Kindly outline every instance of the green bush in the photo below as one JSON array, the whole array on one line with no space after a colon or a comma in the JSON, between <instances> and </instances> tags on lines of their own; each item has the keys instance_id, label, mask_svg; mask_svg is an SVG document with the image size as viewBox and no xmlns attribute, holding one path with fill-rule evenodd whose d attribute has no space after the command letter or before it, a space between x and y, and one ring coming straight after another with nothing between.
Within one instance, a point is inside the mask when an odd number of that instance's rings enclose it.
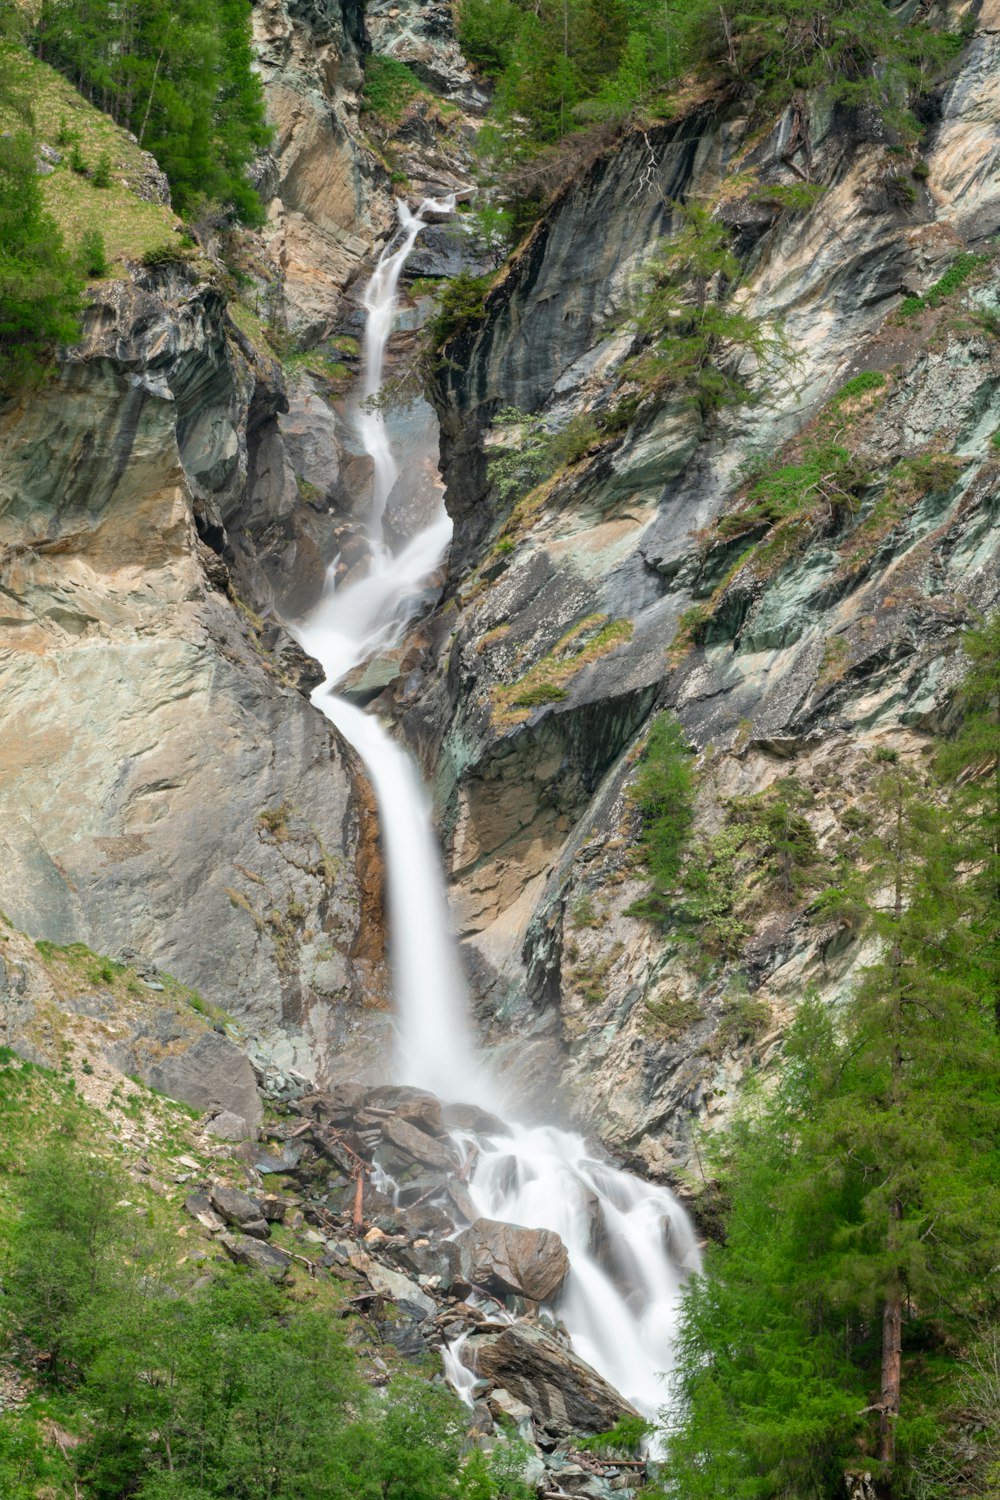
<instances>
[{"instance_id":1,"label":"green bush","mask_svg":"<svg viewBox=\"0 0 1000 1500\"><path fill-rule=\"evenodd\" d=\"M111 185L111 165L110 156L106 153L101 153L91 175L91 180L94 187L101 189L108 189Z\"/></svg>"},{"instance_id":2,"label":"green bush","mask_svg":"<svg viewBox=\"0 0 1000 1500\"><path fill-rule=\"evenodd\" d=\"M183 246L177 241L166 241L158 245L151 247L142 254L142 264L147 268L152 269L172 265L178 265L186 263L188 257Z\"/></svg>"},{"instance_id":3,"label":"green bush","mask_svg":"<svg viewBox=\"0 0 1000 1500\"><path fill-rule=\"evenodd\" d=\"M43 210L32 139L24 130L0 136L0 392L8 393L43 378L56 344L73 342L79 335L78 315L81 307L82 284L53 219Z\"/></svg>"},{"instance_id":4,"label":"green bush","mask_svg":"<svg viewBox=\"0 0 1000 1500\"><path fill-rule=\"evenodd\" d=\"M463 271L443 284L439 293L437 310L429 323L427 336L432 348L439 349L458 332L483 319L486 313L485 296L492 279L489 275L478 276Z\"/></svg>"},{"instance_id":5,"label":"green bush","mask_svg":"<svg viewBox=\"0 0 1000 1500\"><path fill-rule=\"evenodd\" d=\"M86 277L98 279L107 276L109 268L104 240L99 230L91 229L85 231L81 238L78 256L78 260L81 270Z\"/></svg>"},{"instance_id":6,"label":"green bush","mask_svg":"<svg viewBox=\"0 0 1000 1500\"><path fill-rule=\"evenodd\" d=\"M641 814L641 847L656 898L667 900L676 892L680 878L682 862L693 824L695 782L691 754L677 719L663 713L654 722L632 791L633 799Z\"/></svg>"},{"instance_id":7,"label":"green bush","mask_svg":"<svg viewBox=\"0 0 1000 1500\"><path fill-rule=\"evenodd\" d=\"M406 64L394 58L370 54L366 61L362 98L362 111L376 115L389 124L398 124L412 99L426 91L418 78Z\"/></svg>"}]
</instances>

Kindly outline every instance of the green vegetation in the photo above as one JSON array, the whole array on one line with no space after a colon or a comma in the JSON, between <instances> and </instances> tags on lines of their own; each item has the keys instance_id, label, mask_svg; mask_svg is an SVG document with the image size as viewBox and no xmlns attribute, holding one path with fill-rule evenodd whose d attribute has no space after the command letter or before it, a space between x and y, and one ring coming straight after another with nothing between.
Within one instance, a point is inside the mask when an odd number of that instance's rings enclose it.
<instances>
[{"instance_id":1,"label":"green vegetation","mask_svg":"<svg viewBox=\"0 0 1000 1500\"><path fill-rule=\"evenodd\" d=\"M779 909L800 902L819 882L826 869L806 812L813 797L793 776L781 778L758 795L728 799L724 823L715 833L696 836L693 827L695 775L679 726L666 715L656 722L632 793L642 813L639 853L652 881L648 892L628 909L628 914L652 921L695 946L703 960L725 960L736 956L753 918L764 909ZM672 1018L665 1012L663 1020L669 1027Z\"/></svg>"},{"instance_id":2,"label":"green vegetation","mask_svg":"<svg viewBox=\"0 0 1000 1500\"><path fill-rule=\"evenodd\" d=\"M629 371L647 393L676 392L706 413L723 405L758 400L765 392L767 383L790 355L782 335L734 306L730 298L740 276L740 266L730 246L731 233L727 226L711 218L711 210L693 203L674 205L683 222L679 233L662 244L656 257L645 268L647 283L637 299L636 324L650 342L650 349L633 360ZM757 377L753 388L737 369L741 356L751 356Z\"/></svg>"},{"instance_id":3,"label":"green vegetation","mask_svg":"<svg viewBox=\"0 0 1000 1500\"><path fill-rule=\"evenodd\" d=\"M677 719L668 714L662 714L654 721L632 791L633 799L641 815L640 846L652 883L651 899L658 903L668 903L677 890L682 864L682 857L687 847L693 823L695 780L692 755Z\"/></svg>"},{"instance_id":4,"label":"green vegetation","mask_svg":"<svg viewBox=\"0 0 1000 1500\"><path fill-rule=\"evenodd\" d=\"M465 1454L467 1420L461 1406L442 1385L393 1369L387 1390L371 1390L346 1336L358 1325L343 1322L342 1290L328 1278L276 1283L199 1253L177 1256L188 1228L173 1222L170 1207L129 1176L94 1112L60 1079L0 1050L0 1268L4 1289L2 1314L7 1366L20 1369L27 1398L0 1421L0 1491L11 1500L73 1500L340 1500L531 1500L522 1478L526 1445L501 1441L489 1455Z\"/></svg>"},{"instance_id":5,"label":"green vegetation","mask_svg":"<svg viewBox=\"0 0 1000 1500\"><path fill-rule=\"evenodd\" d=\"M612 620L605 614L593 614L585 617L564 634L552 649L541 658L521 677L511 683L497 683L492 689L494 719L500 727L509 727L524 720L533 707L563 700L569 696L566 686L579 671L629 640L633 631L632 621Z\"/></svg>"},{"instance_id":6,"label":"green vegetation","mask_svg":"<svg viewBox=\"0 0 1000 1500\"><path fill-rule=\"evenodd\" d=\"M140 146L152 152L167 175L178 211L204 213L211 204L252 224L263 221L263 209L245 174L256 152L270 140L260 82L251 65L250 8L246 0L145 0L141 6L121 6L114 0L44 0L35 13L27 40L39 58L57 68L86 98L135 135Z\"/></svg>"},{"instance_id":7,"label":"green vegetation","mask_svg":"<svg viewBox=\"0 0 1000 1500\"><path fill-rule=\"evenodd\" d=\"M78 337L81 286L79 275L65 247L59 228L45 209L36 168L30 99L15 47L4 38L3 16L0 12L0 119L7 119L12 127L0 134L0 395L38 381L44 374L55 345Z\"/></svg>"},{"instance_id":8,"label":"green vegetation","mask_svg":"<svg viewBox=\"0 0 1000 1500\"><path fill-rule=\"evenodd\" d=\"M913 316L927 308L936 308L945 299L961 288L979 267L988 263L989 257L962 251L954 260L942 277L937 280L922 297L910 296L904 299L897 313L902 319Z\"/></svg>"},{"instance_id":9,"label":"green vegetation","mask_svg":"<svg viewBox=\"0 0 1000 1500\"><path fill-rule=\"evenodd\" d=\"M624 119L634 111L664 111L683 74L693 70L753 101L758 114L781 109L803 89L827 89L831 100L878 111L903 139L914 139L920 130L907 108L908 98L962 43L898 14L877 0L757 0L749 5L730 0L721 5L706 0L544 0L530 5L517 0L461 0L458 9L459 36L465 55L497 84L494 111L506 148L529 152L596 122Z\"/></svg>"},{"instance_id":10,"label":"green vegetation","mask_svg":"<svg viewBox=\"0 0 1000 1500\"><path fill-rule=\"evenodd\" d=\"M441 286L438 296L438 306L427 327L427 339L432 349L438 349L458 332L483 319L486 313L485 296L492 279L489 275L478 276L462 271Z\"/></svg>"},{"instance_id":11,"label":"green vegetation","mask_svg":"<svg viewBox=\"0 0 1000 1500\"><path fill-rule=\"evenodd\" d=\"M997 987L1000 904L996 857L1000 805L996 767L1000 750L1000 628L996 619L965 637L970 670L960 694L961 728L938 755L939 782L885 750L872 756L860 806L851 807L857 843L840 873L839 901L848 898L875 951L849 999L836 1011L804 999L771 1087L751 1092L736 1122L716 1142L712 1166L726 1199L724 1242L709 1248L705 1271L685 1292L673 1423L661 1484L671 1500L829 1500L866 1471L879 1495L921 1500L995 1492L997 1307L993 1271L1000 1248L1000 1016ZM769 1023L745 996L735 996L730 1024L747 1041ZM814 859L795 836L793 819L778 858Z\"/></svg>"},{"instance_id":12,"label":"green vegetation","mask_svg":"<svg viewBox=\"0 0 1000 1500\"><path fill-rule=\"evenodd\" d=\"M411 100L427 91L413 72L406 64L394 58L370 54L366 60L361 110L377 116L388 125L398 124Z\"/></svg>"}]
</instances>

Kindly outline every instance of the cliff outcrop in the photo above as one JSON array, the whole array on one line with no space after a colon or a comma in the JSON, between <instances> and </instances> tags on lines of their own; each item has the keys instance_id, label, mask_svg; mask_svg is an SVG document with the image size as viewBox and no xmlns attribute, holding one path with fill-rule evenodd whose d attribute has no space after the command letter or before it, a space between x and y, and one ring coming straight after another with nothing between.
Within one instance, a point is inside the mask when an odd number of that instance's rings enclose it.
<instances>
[{"instance_id":1,"label":"cliff outcrop","mask_svg":"<svg viewBox=\"0 0 1000 1500\"><path fill-rule=\"evenodd\" d=\"M809 173L796 163L796 109L763 136L734 107L709 100L680 121L630 133L567 184L486 298L486 317L465 323L446 348L439 381L443 469L457 536L447 600L423 630L423 663L389 690L402 729L434 776L455 904L484 1024L500 1054L515 1047L528 1094L544 1102L557 1069L568 1107L607 1139L657 1169L686 1156L685 1122L726 1112L745 1067L767 1056L805 985L835 997L858 956L858 944L810 919L803 903L777 898L759 903L737 954L706 967L628 911L645 887L634 863L637 815L628 791L652 714L670 707L701 754L699 828L720 829L732 798L760 794L788 776L807 789L811 826L832 856L873 744L920 752L925 733L945 723L957 676L956 631L998 602L996 445L1000 400L993 245L1000 128L994 7L986 6L951 76L931 99L921 161L900 187L898 151L870 119L809 100ZM663 236L678 231L680 198L708 206L729 227L743 268L738 306L785 339L789 356L766 399L704 418L690 401L641 396L628 363L644 345L632 315L643 273ZM761 503L768 475L798 473L824 442L841 449L854 477L842 504L808 488L786 512ZM575 453L518 490L504 479L525 449L575 424L590 424ZM750 1036L729 1025L734 986L760 1006ZM807 174L811 189L794 210L788 206Z\"/></svg>"}]
</instances>

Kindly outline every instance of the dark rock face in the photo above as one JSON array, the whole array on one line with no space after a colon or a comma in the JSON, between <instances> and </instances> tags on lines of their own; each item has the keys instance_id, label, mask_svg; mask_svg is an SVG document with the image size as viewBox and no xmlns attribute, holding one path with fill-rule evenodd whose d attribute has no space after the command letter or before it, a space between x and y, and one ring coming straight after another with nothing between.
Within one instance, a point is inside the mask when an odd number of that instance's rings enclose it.
<instances>
[{"instance_id":1,"label":"dark rock face","mask_svg":"<svg viewBox=\"0 0 1000 1500\"><path fill-rule=\"evenodd\" d=\"M499 1332L473 1333L464 1348L477 1375L509 1393L529 1407L537 1425L556 1435L609 1431L621 1417L636 1413L592 1368L539 1327L520 1322Z\"/></svg>"},{"instance_id":2,"label":"dark rock face","mask_svg":"<svg viewBox=\"0 0 1000 1500\"><path fill-rule=\"evenodd\" d=\"M455 1241L460 1251L462 1272L469 1282L504 1294L512 1293L542 1303L556 1294L569 1270L568 1254L559 1235L549 1230L534 1230L515 1225L478 1218Z\"/></svg>"}]
</instances>

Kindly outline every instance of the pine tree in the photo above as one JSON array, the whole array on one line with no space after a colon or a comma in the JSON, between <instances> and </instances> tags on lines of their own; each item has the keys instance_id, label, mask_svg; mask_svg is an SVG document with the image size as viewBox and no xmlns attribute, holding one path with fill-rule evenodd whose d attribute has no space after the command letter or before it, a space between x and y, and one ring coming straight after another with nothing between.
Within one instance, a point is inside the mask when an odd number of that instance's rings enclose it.
<instances>
[{"instance_id":1,"label":"pine tree","mask_svg":"<svg viewBox=\"0 0 1000 1500\"><path fill-rule=\"evenodd\" d=\"M73 341L78 335L82 284L53 219L44 210L30 125L32 113L19 76L14 45L0 33L0 113L14 120L18 128L0 135L0 396L42 379L56 343Z\"/></svg>"},{"instance_id":2,"label":"pine tree","mask_svg":"<svg viewBox=\"0 0 1000 1500\"><path fill-rule=\"evenodd\" d=\"M962 643L969 669L957 696L962 721L954 740L942 747L938 760L940 774L955 785L950 800L954 814L962 861L970 872L967 883L977 905L973 916L974 950L982 967L983 994L992 1005L997 1027L1000 1031L1000 614L965 635Z\"/></svg>"},{"instance_id":3,"label":"pine tree","mask_svg":"<svg viewBox=\"0 0 1000 1500\"><path fill-rule=\"evenodd\" d=\"M858 872L880 953L839 1015L829 1017L807 1003L787 1045L785 1071L776 1091L740 1124L730 1140L727 1169L733 1195L728 1241L687 1295L680 1367L681 1424L672 1441L677 1496L820 1496L841 1487L837 1475L861 1443L885 1483L891 1482L900 1448L927 1440L915 1402L907 1406L908 1349L962 1335L988 1302L991 1270L1000 1251L1000 1041L981 1002L978 905L966 884L955 879L955 848L948 814L925 779L889 755L875 767L870 807L878 833L858 850Z\"/></svg>"}]
</instances>

